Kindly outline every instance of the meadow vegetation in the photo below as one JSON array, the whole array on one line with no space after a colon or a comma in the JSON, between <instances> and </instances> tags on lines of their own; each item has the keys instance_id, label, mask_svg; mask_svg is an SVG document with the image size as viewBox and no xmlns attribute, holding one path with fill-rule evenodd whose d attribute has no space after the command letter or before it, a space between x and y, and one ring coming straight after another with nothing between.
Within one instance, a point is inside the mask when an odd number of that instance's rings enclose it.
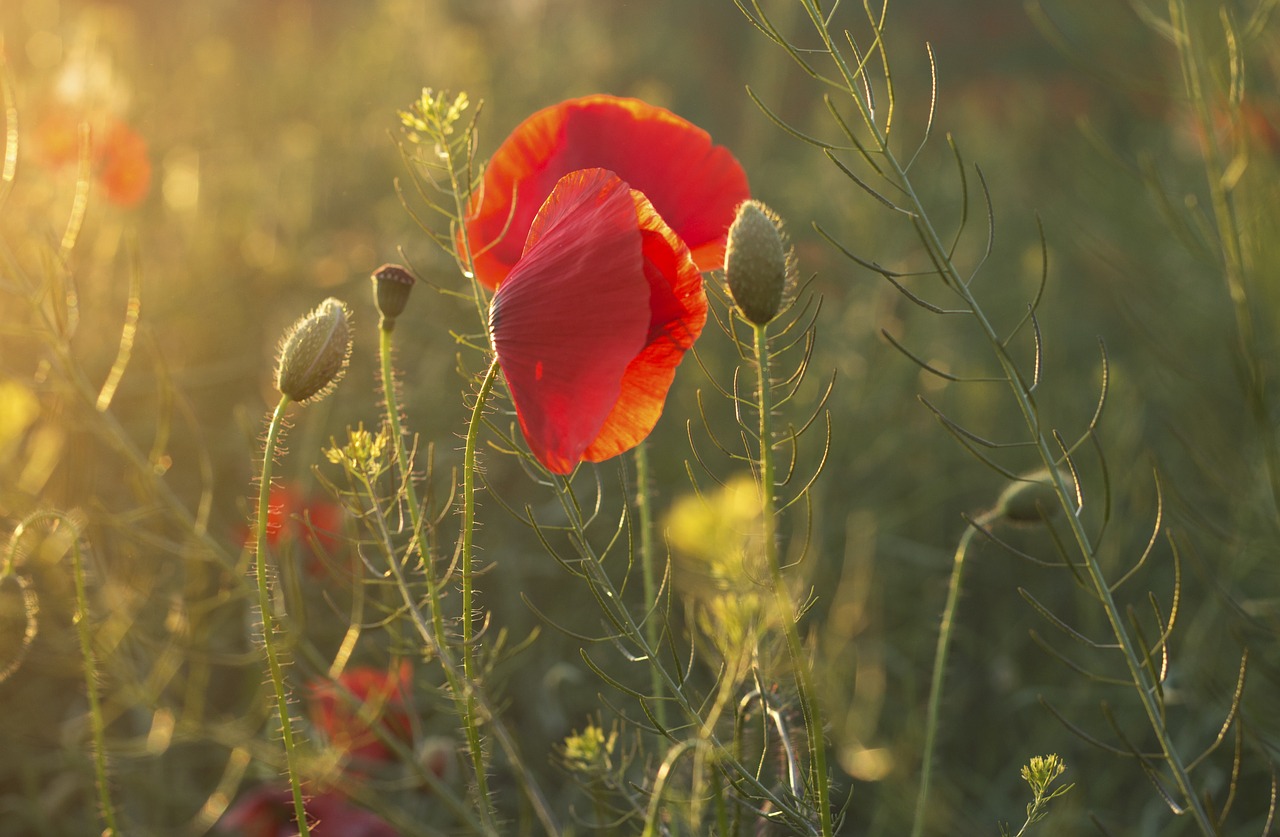
<instances>
[{"instance_id":1,"label":"meadow vegetation","mask_svg":"<svg viewBox=\"0 0 1280 837\"><path fill-rule=\"evenodd\" d=\"M1280 720L1280 447L1276 357L1280 356L1280 29L1275 0L843 0L223 2L4 0L0 19L0 835L272 835L1266 835L1276 830Z\"/></svg>"}]
</instances>

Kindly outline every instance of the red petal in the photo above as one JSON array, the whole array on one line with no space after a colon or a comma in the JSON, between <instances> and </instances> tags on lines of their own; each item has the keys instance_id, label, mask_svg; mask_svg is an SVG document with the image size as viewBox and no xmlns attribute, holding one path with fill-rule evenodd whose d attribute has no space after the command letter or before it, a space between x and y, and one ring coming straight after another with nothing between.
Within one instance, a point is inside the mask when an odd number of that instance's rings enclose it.
<instances>
[{"instance_id":1,"label":"red petal","mask_svg":"<svg viewBox=\"0 0 1280 837\"><path fill-rule=\"evenodd\" d=\"M650 288L646 276L644 247L631 190L613 172L591 169L572 172L560 181L533 222L524 255L494 296L490 316L490 334L525 437L537 460L554 473L569 473L598 435L619 398L626 369L644 347L650 327Z\"/></svg>"},{"instance_id":2,"label":"red petal","mask_svg":"<svg viewBox=\"0 0 1280 837\"><path fill-rule=\"evenodd\" d=\"M660 416L678 364L700 334L707 317L707 302L700 273L684 243L663 221L645 196L633 190L638 219L641 226L645 272L650 291L650 325L644 349L628 365L617 400L597 437L582 455L589 461L602 461L633 448L649 435Z\"/></svg>"},{"instance_id":3,"label":"red petal","mask_svg":"<svg viewBox=\"0 0 1280 837\"><path fill-rule=\"evenodd\" d=\"M466 229L480 282L496 288L519 259L533 216L559 179L568 172L590 167L606 168L646 195L670 227L690 248L701 271L722 266L725 238L737 205L750 196L745 173L727 149L713 145L708 133L668 111L637 100L598 95L567 101L536 113L520 124L489 161L479 199L474 202Z\"/></svg>"}]
</instances>

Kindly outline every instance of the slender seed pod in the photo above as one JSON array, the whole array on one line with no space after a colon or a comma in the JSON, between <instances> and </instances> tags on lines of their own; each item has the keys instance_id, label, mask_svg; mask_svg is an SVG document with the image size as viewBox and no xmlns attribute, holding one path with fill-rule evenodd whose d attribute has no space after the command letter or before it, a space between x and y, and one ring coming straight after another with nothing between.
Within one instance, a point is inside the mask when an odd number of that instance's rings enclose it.
<instances>
[{"instance_id":1,"label":"slender seed pod","mask_svg":"<svg viewBox=\"0 0 1280 837\"><path fill-rule=\"evenodd\" d=\"M793 256L783 232L781 219L764 204L754 200L746 200L738 206L736 217L729 230L725 260L725 276L728 290L738 310L746 320L756 325L764 325L773 320L780 312L791 275L794 271Z\"/></svg>"},{"instance_id":2,"label":"slender seed pod","mask_svg":"<svg viewBox=\"0 0 1280 837\"><path fill-rule=\"evenodd\" d=\"M303 403L320 400L332 390L345 373L352 344L352 331L349 311L344 303L333 297L322 302L314 311L297 321L286 334L281 343L275 377L275 384L278 391L292 400Z\"/></svg>"},{"instance_id":3,"label":"slender seed pod","mask_svg":"<svg viewBox=\"0 0 1280 837\"><path fill-rule=\"evenodd\" d=\"M395 320L404 310L416 279L405 267L394 264L384 264L372 274L375 302L381 317L380 327L387 332L394 328Z\"/></svg>"}]
</instances>

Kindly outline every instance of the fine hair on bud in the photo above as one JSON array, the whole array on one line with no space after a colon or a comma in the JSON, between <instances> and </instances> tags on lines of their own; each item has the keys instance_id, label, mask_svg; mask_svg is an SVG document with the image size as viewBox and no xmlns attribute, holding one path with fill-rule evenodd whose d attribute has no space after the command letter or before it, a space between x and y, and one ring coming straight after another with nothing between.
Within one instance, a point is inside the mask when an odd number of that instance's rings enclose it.
<instances>
[{"instance_id":1,"label":"fine hair on bud","mask_svg":"<svg viewBox=\"0 0 1280 837\"><path fill-rule=\"evenodd\" d=\"M287 332L281 342L275 377L277 391L294 401L305 403L318 400L327 395L344 375L352 345L352 333L349 310L345 304L335 298L327 298L313 311L296 322Z\"/></svg>"},{"instance_id":2,"label":"fine hair on bud","mask_svg":"<svg viewBox=\"0 0 1280 837\"><path fill-rule=\"evenodd\" d=\"M394 327L395 320L404 310L416 279L405 267L396 264L384 264L372 273L375 303L382 318L382 328L387 331Z\"/></svg>"},{"instance_id":3,"label":"fine hair on bud","mask_svg":"<svg viewBox=\"0 0 1280 837\"><path fill-rule=\"evenodd\" d=\"M774 319L781 310L794 270L794 259L779 216L758 200L746 200L738 206L735 219L729 229L724 267L727 288L740 314L748 321L756 325L765 325Z\"/></svg>"},{"instance_id":4,"label":"fine hair on bud","mask_svg":"<svg viewBox=\"0 0 1280 837\"><path fill-rule=\"evenodd\" d=\"M997 501L995 511L999 518L1011 523L1024 524L1035 524L1053 518L1060 510L1052 472L1044 468L1023 475L1004 490ZM1070 483L1070 475L1058 472L1063 479Z\"/></svg>"}]
</instances>

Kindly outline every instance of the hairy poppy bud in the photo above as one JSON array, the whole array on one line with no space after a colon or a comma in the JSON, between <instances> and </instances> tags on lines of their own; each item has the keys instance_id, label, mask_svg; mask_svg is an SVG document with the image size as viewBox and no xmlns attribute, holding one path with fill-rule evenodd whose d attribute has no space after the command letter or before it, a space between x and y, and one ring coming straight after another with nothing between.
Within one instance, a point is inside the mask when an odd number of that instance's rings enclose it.
<instances>
[{"instance_id":1,"label":"hairy poppy bud","mask_svg":"<svg viewBox=\"0 0 1280 837\"><path fill-rule=\"evenodd\" d=\"M322 302L314 311L297 321L289 330L281 342L275 380L276 389L294 401L304 402L322 399L344 375L352 343L352 333L348 309L344 303L332 297Z\"/></svg>"},{"instance_id":2,"label":"hairy poppy bud","mask_svg":"<svg viewBox=\"0 0 1280 837\"><path fill-rule=\"evenodd\" d=\"M1061 509L1054 486L1053 475L1047 470L1041 469L1022 476L1019 481L1013 483L1004 490L997 501L995 512L1000 518L1012 523L1035 524L1052 517ZM1062 476L1069 481L1070 477L1064 474Z\"/></svg>"},{"instance_id":3,"label":"hairy poppy bud","mask_svg":"<svg viewBox=\"0 0 1280 837\"><path fill-rule=\"evenodd\" d=\"M792 261L781 226L781 219L766 206L756 200L746 200L738 206L736 218L729 229L725 259L725 276L729 292L742 317L757 325L764 325L774 319L781 309Z\"/></svg>"},{"instance_id":4,"label":"hairy poppy bud","mask_svg":"<svg viewBox=\"0 0 1280 837\"><path fill-rule=\"evenodd\" d=\"M414 276L402 266L393 264L385 264L377 269L372 275L376 305L382 317L381 326L383 330L390 331L394 326L395 320L404 310L415 281Z\"/></svg>"}]
</instances>

